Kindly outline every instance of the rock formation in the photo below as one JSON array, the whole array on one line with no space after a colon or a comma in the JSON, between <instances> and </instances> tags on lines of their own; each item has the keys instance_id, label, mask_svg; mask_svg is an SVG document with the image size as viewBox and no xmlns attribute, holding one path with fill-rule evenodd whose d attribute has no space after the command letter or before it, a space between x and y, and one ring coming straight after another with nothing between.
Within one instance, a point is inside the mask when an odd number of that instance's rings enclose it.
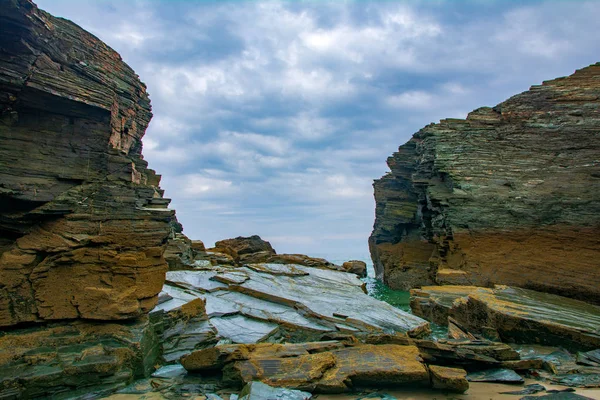
<instances>
[{"instance_id":1,"label":"rock formation","mask_svg":"<svg viewBox=\"0 0 600 400\"><path fill-rule=\"evenodd\" d=\"M151 118L150 102L144 85L132 69L123 62L118 54L95 37L69 21L54 17L39 9L29 0L2 1L0 9L0 175L0 326L9 326L25 322L79 318L109 320L122 320L142 315L154 307L163 284L166 268L163 253L174 212L166 208L169 202L158 185L160 178L143 160L141 139Z\"/></svg>"},{"instance_id":2,"label":"rock formation","mask_svg":"<svg viewBox=\"0 0 600 400\"><path fill-rule=\"evenodd\" d=\"M387 160L391 172L375 182L376 218L369 245L377 274L392 288L407 289L422 285L449 284L486 286L504 284L545 291L599 303L600 299L600 183L600 63L576 71L572 76L545 82L492 108L484 107L471 112L466 119L447 119L422 129Z\"/></svg>"}]
</instances>

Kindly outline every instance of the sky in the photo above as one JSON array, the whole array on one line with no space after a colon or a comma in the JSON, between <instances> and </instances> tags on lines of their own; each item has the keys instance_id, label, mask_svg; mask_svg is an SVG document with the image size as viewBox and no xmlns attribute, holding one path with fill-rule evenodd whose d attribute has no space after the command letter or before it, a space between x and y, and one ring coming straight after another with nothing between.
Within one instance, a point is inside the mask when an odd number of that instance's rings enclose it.
<instances>
[{"instance_id":1,"label":"sky","mask_svg":"<svg viewBox=\"0 0 600 400\"><path fill-rule=\"evenodd\" d=\"M385 159L422 127L443 118L463 118L474 108L494 105L545 80L573 73L575 69L600 61L600 1L455 1L329 1L37 0L38 6L54 15L70 19L115 48L147 85L155 115L144 137L143 157L163 176L161 184L189 238L203 240L209 247L218 239L257 234L269 241L279 253L303 253L336 261L368 258L367 240L374 221L373 181L388 171Z\"/></svg>"}]
</instances>

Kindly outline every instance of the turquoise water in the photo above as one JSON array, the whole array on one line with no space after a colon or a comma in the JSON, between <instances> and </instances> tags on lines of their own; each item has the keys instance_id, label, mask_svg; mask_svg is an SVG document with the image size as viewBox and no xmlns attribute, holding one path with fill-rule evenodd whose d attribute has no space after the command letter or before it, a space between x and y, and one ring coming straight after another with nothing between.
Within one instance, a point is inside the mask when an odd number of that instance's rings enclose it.
<instances>
[{"instance_id":1,"label":"turquoise water","mask_svg":"<svg viewBox=\"0 0 600 400\"><path fill-rule=\"evenodd\" d=\"M356 258L367 263L367 277L361 280L365 282L368 294L377 299L385 302L401 310L412 314L410 306L410 294L408 291L394 290L390 288L381 281L376 279L372 262L368 257ZM442 326L430 322L431 332L432 330L431 339L438 339L447 338L448 327ZM331 262L341 265L346 259L332 259Z\"/></svg>"}]
</instances>

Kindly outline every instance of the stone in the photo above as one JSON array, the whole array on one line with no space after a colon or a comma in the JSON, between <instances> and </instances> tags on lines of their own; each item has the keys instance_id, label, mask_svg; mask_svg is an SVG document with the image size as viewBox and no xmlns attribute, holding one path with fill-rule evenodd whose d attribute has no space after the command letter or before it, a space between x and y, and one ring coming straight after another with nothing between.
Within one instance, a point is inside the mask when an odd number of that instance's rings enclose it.
<instances>
[{"instance_id":1,"label":"stone","mask_svg":"<svg viewBox=\"0 0 600 400\"><path fill-rule=\"evenodd\" d=\"M569 76L544 82L493 107L483 107L473 111L464 119L447 119L425 126L387 160L390 171L374 183L376 207L374 229L368 241L376 275L392 288L404 290L427 285L444 284L486 286L502 284L552 293L600 304L600 242L597 234L600 229L600 166L597 161L600 145L596 135L599 123L596 110L600 107L600 62L581 69Z\"/></svg>"},{"instance_id":2,"label":"stone","mask_svg":"<svg viewBox=\"0 0 600 400\"><path fill-rule=\"evenodd\" d=\"M291 264L250 264L244 267L215 267L209 270L185 271L168 271L167 282L163 289L163 295L169 295L172 299L158 305L156 309L167 309L179 306L197 297L205 299L208 318L217 330L220 337L236 343L254 343L269 340L280 340L290 342L302 342L318 340L325 334L345 334L365 337L371 334L395 334L419 337L429 333L429 325L423 320L367 295L363 292L363 282L354 274Z\"/></svg>"},{"instance_id":3,"label":"stone","mask_svg":"<svg viewBox=\"0 0 600 400\"><path fill-rule=\"evenodd\" d=\"M465 370L461 368L452 368L433 365L429 365L429 371L431 375L432 385L433 389L438 389L461 393L465 392L469 388L469 384L466 378L467 374Z\"/></svg>"},{"instance_id":4,"label":"stone","mask_svg":"<svg viewBox=\"0 0 600 400\"><path fill-rule=\"evenodd\" d=\"M0 398L32 398L36 397L51 398L68 397L73 398L94 392L106 394L126 386L136 378L147 376L153 371L160 351L157 338L147 317L142 317L135 322L99 322L79 321L55 323L0 332Z\"/></svg>"},{"instance_id":5,"label":"stone","mask_svg":"<svg viewBox=\"0 0 600 400\"><path fill-rule=\"evenodd\" d=\"M192 241L182 233L176 233L169 240L165 250L164 257L169 266L169 270L176 270L189 269L188 266L192 264L194 260L194 251L192 248Z\"/></svg>"},{"instance_id":6,"label":"stone","mask_svg":"<svg viewBox=\"0 0 600 400\"><path fill-rule=\"evenodd\" d=\"M514 391L501 392L500 394L520 395L527 394L534 394L546 391L545 387L539 384L530 384L525 386L522 390Z\"/></svg>"},{"instance_id":7,"label":"stone","mask_svg":"<svg viewBox=\"0 0 600 400\"><path fill-rule=\"evenodd\" d=\"M190 372L222 371L224 385L236 387L255 381L260 381L274 387L282 387L320 393L338 393L347 392L360 387L376 385L393 386L429 386L429 373L419 356L419 350L414 346L390 345L370 345L366 344L347 347L338 342L315 342L317 343L287 344L226 345L195 352L181 359L182 365Z\"/></svg>"},{"instance_id":8,"label":"stone","mask_svg":"<svg viewBox=\"0 0 600 400\"><path fill-rule=\"evenodd\" d=\"M307 392L296 390L281 388L275 388L259 381L255 381L247 384L240 393L238 399L241 400L308 400L312 398L312 394Z\"/></svg>"},{"instance_id":9,"label":"stone","mask_svg":"<svg viewBox=\"0 0 600 400\"><path fill-rule=\"evenodd\" d=\"M72 319L125 320L141 316L155 307L167 267L163 257L164 243L173 230L174 215L159 186L160 176L150 169L142 154L142 139L152 114L146 87L117 53L97 38L70 21L55 17L39 9L29 0L5 1L0 9L0 119L0 283L0 328L22 323Z\"/></svg>"},{"instance_id":10,"label":"stone","mask_svg":"<svg viewBox=\"0 0 600 400\"><path fill-rule=\"evenodd\" d=\"M463 286L449 285L447 286L427 286L417 289L410 289L410 306L413 314L417 315L439 325L447 325L449 313L455 300L465 297L478 288L474 286Z\"/></svg>"},{"instance_id":11,"label":"stone","mask_svg":"<svg viewBox=\"0 0 600 400\"><path fill-rule=\"evenodd\" d=\"M214 326L208 319L205 300L194 296L189 297L180 302L179 299L172 299L156 307L150 314L150 318L159 337L162 348L162 361L168 364L176 362L183 356L189 354L193 351L212 346L218 342L217 331Z\"/></svg>"},{"instance_id":12,"label":"stone","mask_svg":"<svg viewBox=\"0 0 600 400\"><path fill-rule=\"evenodd\" d=\"M600 307L565 297L519 288L499 286L495 288L480 288L472 292L468 296L455 301L449 314L470 332L478 332L480 326L488 326L497 330L503 341L518 343L534 343L552 346L560 346L573 351L595 350L600 346Z\"/></svg>"},{"instance_id":13,"label":"stone","mask_svg":"<svg viewBox=\"0 0 600 400\"><path fill-rule=\"evenodd\" d=\"M470 382L494 382L501 383L522 384L524 381L524 379L514 371L507 369L490 369L476 372L472 372L467 375L467 380Z\"/></svg>"},{"instance_id":14,"label":"stone","mask_svg":"<svg viewBox=\"0 0 600 400\"><path fill-rule=\"evenodd\" d=\"M589 388L600 388L600 370L596 373L573 373L562 375L554 376L550 379L555 383L561 385L574 387Z\"/></svg>"},{"instance_id":15,"label":"stone","mask_svg":"<svg viewBox=\"0 0 600 400\"><path fill-rule=\"evenodd\" d=\"M347 272L353 273L357 275L362 278L367 276L367 266L365 262L364 261L356 260L352 260L343 263L342 268Z\"/></svg>"},{"instance_id":16,"label":"stone","mask_svg":"<svg viewBox=\"0 0 600 400\"><path fill-rule=\"evenodd\" d=\"M249 237L238 237L231 239L220 240L215 243L215 249L218 249L220 252L228 254L238 261L243 255L261 252L266 252L270 254L276 254L270 243L261 239L257 234Z\"/></svg>"},{"instance_id":17,"label":"stone","mask_svg":"<svg viewBox=\"0 0 600 400\"><path fill-rule=\"evenodd\" d=\"M520 360L519 353L506 344L502 343L495 343L487 341L449 340L439 341L421 340L412 340L412 344L416 345L419 349L421 357L429 364L433 364L449 366L462 366L471 370L477 369L496 368L505 363L516 362Z\"/></svg>"},{"instance_id":18,"label":"stone","mask_svg":"<svg viewBox=\"0 0 600 400\"><path fill-rule=\"evenodd\" d=\"M540 396L526 396L519 399L522 400L531 400L535 399L552 400L594 400L594 399L574 393L564 392L559 392L557 393L553 393Z\"/></svg>"}]
</instances>

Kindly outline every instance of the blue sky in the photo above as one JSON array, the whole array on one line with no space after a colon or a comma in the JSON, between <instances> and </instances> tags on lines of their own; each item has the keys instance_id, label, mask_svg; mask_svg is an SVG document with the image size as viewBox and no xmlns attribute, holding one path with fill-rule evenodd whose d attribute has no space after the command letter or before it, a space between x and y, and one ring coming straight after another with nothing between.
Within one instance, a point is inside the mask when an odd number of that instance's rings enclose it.
<instances>
[{"instance_id":1,"label":"blue sky","mask_svg":"<svg viewBox=\"0 0 600 400\"><path fill-rule=\"evenodd\" d=\"M297 252L337 259L368 258L367 241L375 217L371 182L387 172L386 158L423 126L447 117L463 117L474 108L494 105L540 81L570 74L576 69L600 61L600 1L280 1L210 1L38 0L37 5L55 15L71 19L118 51L147 84L153 106L154 117L144 139L144 156L163 177L162 184L188 236L211 245L217 240L234 236L257 234L270 241L278 252Z\"/></svg>"}]
</instances>

